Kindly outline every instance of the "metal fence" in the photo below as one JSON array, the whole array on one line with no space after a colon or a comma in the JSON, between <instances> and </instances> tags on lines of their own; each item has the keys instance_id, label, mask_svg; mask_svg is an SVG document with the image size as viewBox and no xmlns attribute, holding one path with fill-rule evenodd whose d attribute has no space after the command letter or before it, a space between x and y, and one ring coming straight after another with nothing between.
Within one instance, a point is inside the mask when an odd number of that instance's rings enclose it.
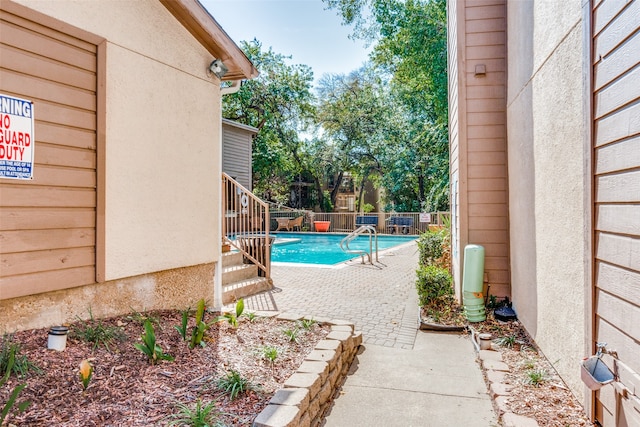
<instances>
[{"instance_id":1,"label":"metal fence","mask_svg":"<svg viewBox=\"0 0 640 427\"><path fill-rule=\"evenodd\" d=\"M449 212L434 212L428 213L404 212L359 214L355 213L322 213L271 206L270 210L272 231L298 231L298 229L292 230L287 230L283 224L302 215L304 218L300 227L299 231L324 231L321 227L328 226L327 232L350 232L356 229L360 225L373 225L379 234L403 234L418 235L428 230L444 226L449 217Z\"/></svg>"}]
</instances>

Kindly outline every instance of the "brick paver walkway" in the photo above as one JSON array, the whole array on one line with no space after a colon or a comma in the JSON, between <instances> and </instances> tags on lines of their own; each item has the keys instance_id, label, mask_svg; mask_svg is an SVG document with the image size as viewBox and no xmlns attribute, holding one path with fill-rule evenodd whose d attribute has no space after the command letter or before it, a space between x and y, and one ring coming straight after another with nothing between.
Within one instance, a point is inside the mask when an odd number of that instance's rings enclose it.
<instances>
[{"instance_id":1,"label":"brick paver walkway","mask_svg":"<svg viewBox=\"0 0 640 427\"><path fill-rule=\"evenodd\" d=\"M415 242L382 252L376 266L361 264L359 259L342 265L337 268L328 268L272 265L272 274L275 290L244 299L247 308L254 310L268 311L272 310L307 315L319 320L324 318L341 319L353 322L357 330L362 331L365 344L369 344L408 349L413 348L418 322L418 312L417 295L415 288L415 272L418 260L417 246Z\"/></svg>"}]
</instances>

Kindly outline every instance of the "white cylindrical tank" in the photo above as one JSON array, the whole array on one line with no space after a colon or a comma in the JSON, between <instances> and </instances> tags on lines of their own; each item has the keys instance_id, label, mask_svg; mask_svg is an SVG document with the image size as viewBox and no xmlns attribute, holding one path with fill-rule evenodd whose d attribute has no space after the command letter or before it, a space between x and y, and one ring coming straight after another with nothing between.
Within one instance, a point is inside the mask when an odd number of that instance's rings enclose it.
<instances>
[{"instance_id":1,"label":"white cylindrical tank","mask_svg":"<svg viewBox=\"0 0 640 427\"><path fill-rule=\"evenodd\" d=\"M467 319L471 322L485 321L486 317L484 303L483 287L485 248L479 245L471 244L465 247L464 253L463 276L463 305Z\"/></svg>"}]
</instances>

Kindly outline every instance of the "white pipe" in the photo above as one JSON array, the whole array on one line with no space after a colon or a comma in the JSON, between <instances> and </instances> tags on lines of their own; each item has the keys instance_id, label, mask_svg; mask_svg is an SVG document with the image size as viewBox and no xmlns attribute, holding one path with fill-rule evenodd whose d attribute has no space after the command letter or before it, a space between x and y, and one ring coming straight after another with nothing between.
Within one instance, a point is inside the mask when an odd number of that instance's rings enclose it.
<instances>
[{"instance_id":1,"label":"white pipe","mask_svg":"<svg viewBox=\"0 0 640 427\"><path fill-rule=\"evenodd\" d=\"M223 255L221 250L220 252L214 275L214 296L213 307L215 311L221 311L223 305L222 294L223 296L222 279L223 263L222 261ZM238 92L241 86L241 80L234 80L231 86L221 88L220 91L220 98L222 102L222 96ZM218 156L219 170L222 171L222 129L220 129L220 141L219 139L220 155ZM224 215L224 212L220 212L217 225L218 235L222 238L222 223ZM222 111L222 105L220 105L220 111ZM220 244L222 243L222 239L220 239Z\"/></svg>"},{"instance_id":2,"label":"white pipe","mask_svg":"<svg viewBox=\"0 0 640 427\"><path fill-rule=\"evenodd\" d=\"M214 290L213 307L214 311L219 312L222 310L223 302L222 295L223 291L222 284L223 257L222 248L223 237L222 232L222 223L225 213L220 210L216 226L217 230L217 235L219 236L218 243L220 246L218 258L214 273ZM219 176L221 180L219 189L221 198L223 197L222 190L222 130L222 122L220 122L219 137L219 153L217 161L218 163L218 170L221 172ZM222 110L222 103L220 101L220 113ZM220 207L224 205L220 203ZM222 101L222 96L219 98Z\"/></svg>"},{"instance_id":3,"label":"white pipe","mask_svg":"<svg viewBox=\"0 0 640 427\"><path fill-rule=\"evenodd\" d=\"M232 94L238 92L241 87L241 80L234 80L231 86L223 87L221 89L221 95L223 96L228 94Z\"/></svg>"},{"instance_id":4,"label":"white pipe","mask_svg":"<svg viewBox=\"0 0 640 427\"><path fill-rule=\"evenodd\" d=\"M476 352L477 353L481 350L480 345L478 342L478 337L477 339L478 334L472 326L467 327L471 335L471 340L473 345Z\"/></svg>"}]
</instances>

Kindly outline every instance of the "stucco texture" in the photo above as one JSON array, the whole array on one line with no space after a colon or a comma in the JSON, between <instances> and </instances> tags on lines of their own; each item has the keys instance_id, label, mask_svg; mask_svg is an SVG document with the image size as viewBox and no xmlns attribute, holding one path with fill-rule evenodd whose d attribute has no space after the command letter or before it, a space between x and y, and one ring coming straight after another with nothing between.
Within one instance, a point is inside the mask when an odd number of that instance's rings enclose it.
<instances>
[{"instance_id":1,"label":"stucco texture","mask_svg":"<svg viewBox=\"0 0 640 427\"><path fill-rule=\"evenodd\" d=\"M585 213L589 211L589 206L585 205L584 168L584 142L582 88L582 29L577 26L540 71L534 82L534 102L534 127L536 170L536 223L538 300L538 333L536 339L551 361L557 361L556 367L571 384L573 390L582 390L582 384L576 373L576 365L584 356L585 325L584 300L584 267L590 254L584 253L584 242L591 237L585 232Z\"/></svg>"},{"instance_id":2,"label":"stucco texture","mask_svg":"<svg viewBox=\"0 0 640 427\"><path fill-rule=\"evenodd\" d=\"M534 69L540 69L551 55L557 55L556 49L565 43L564 39L574 27L580 25L582 18L581 0L544 0L540 1L526 0L523 3L533 4L530 7L533 13L534 30L533 45L533 63ZM577 46L578 52L581 52L582 46Z\"/></svg>"},{"instance_id":3,"label":"stucco texture","mask_svg":"<svg viewBox=\"0 0 640 427\"><path fill-rule=\"evenodd\" d=\"M585 219L590 208L585 203L584 134L583 123L582 28L580 21L580 2L536 2L532 21L511 14L526 12L526 7L510 9L509 21L530 24L509 33L509 64L518 63L520 57L533 54L534 60L528 77L526 62L509 68L509 75L524 86L510 85L508 98L510 202L512 281L515 308L524 324L544 353L578 396L583 390L576 367L584 355L585 326L584 295L585 266L589 255L584 252L584 241L590 237L585 231ZM531 51L517 49L528 44L516 40L521 37L532 38Z\"/></svg>"},{"instance_id":4,"label":"stucco texture","mask_svg":"<svg viewBox=\"0 0 640 427\"><path fill-rule=\"evenodd\" d=\"M67 324L82 319L106 317L129 313L133 310L140 312L157 309L184 309L194 306L199 299L204 298L208 301L213 301L213 281L215 264L204 264L196 266L171 270L76 288L48 293L44 296L36 295L0 301L0 333L9 333L20 330L47 327L52 325Z\"/></svg>"},{"instance_id":5,"label":"stucco texture","mask_svg":"<svg viewBox=\"0 0 640 427\"><path fill-rule=\"evenodd\" d=\"M519 123L519 126L507 126L508 139L509 201L510 233L511 238L510 253L511 262L512 298L518 306L518 317L527 327L529 333L534 337L537 332L537 320L536 257L536 226L535 173L532 106L532 85L526 85L509 106L507 112L507 119L509 123Z\"/></svg>"},{"instance_id":6,"label":"stucco texture","mask_svg":"<svg viewBox=\"0 0 640 427\"><path fill-rule=\"evenodd\" d=\"M206 68L211 61L211 56L171 14L158 0L136 0L132 1L110 0L14 0L15 2L104 38L110 43L155 60L161 63L189 73L199 78L207 79Z\"/></svg>"},{"instance_id":7,"label":"stucco texture","mask_svg":"<svg viewBox=\"0 0 640 427\"><path fill-rule=\"evenodd\" d=\"M215 236L220 203L221 172L217 160L220 155L220 128L215 119L219 114L218 89L209 83L115 45L109 45L107 52L109 67L107 78L107 119L105 223L106 237L106 280L155 271L210 262L216 259L221 239Z\"/></svg>"},{"instance_id":8,"label":"stucco texture","mask_svg":"<svg viewBox=\"0 0 640 427\"><path fill-rule=\"evenodd\" d=\"M17 0L24 5L106 39L106 75L104 79L106 100L104 215L105 246L97 251L104 256L105 280L113 280L142 274L215 261L220 253L219 211L221 192L221 165L220 92L218 79L207 73L207 67L213 58L169 12L158 0L121 1Z\"/></svg>"}]
</instances>

